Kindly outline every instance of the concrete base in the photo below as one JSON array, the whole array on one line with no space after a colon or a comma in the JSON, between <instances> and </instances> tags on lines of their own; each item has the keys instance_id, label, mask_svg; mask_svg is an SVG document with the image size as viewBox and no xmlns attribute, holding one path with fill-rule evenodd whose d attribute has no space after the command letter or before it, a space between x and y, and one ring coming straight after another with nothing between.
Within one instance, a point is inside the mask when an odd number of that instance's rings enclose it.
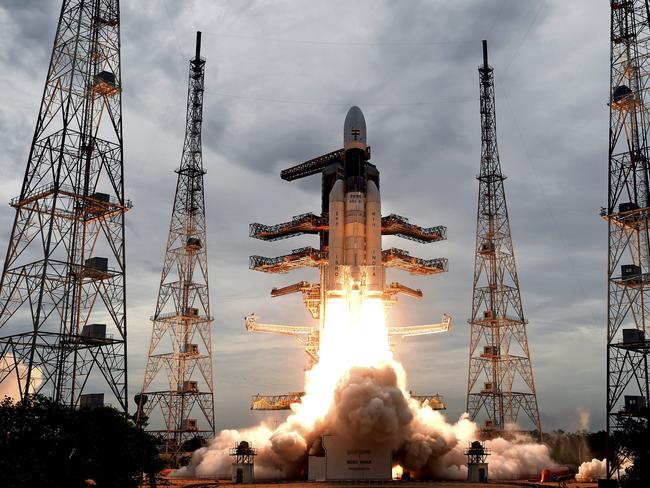
<instances>
[{"instance_id":1,"label":"concrete base","mask_svg":"<svg viewBox=\"0 0 650 488\"><path fill-rule=\"evenodd\" d=\"M231 479L233 483L250 483L254 482L254 465L251 463L233 463L231 470Z\"/></svg>"},{"instance_id":2,"label":"concrete base","mask_svg":"<svg viewBox=\"0 0 650 488\"><path fill-rule=\"evenodd\" d=\"M311 481L326 481L326 456L311 456L311 454L308 458L308 479Z\"/></svg>"},{"instance_id":3,"label":"concrete base","mask_svg":"<svg viewBox=\"0 0 650 488\"><path fill-rule=\"evenodd\" d=\"M320 480L392 480L392 452L389 446L382 444L376 444L365 442L353 442L342 437L334 435L322 435L323 455L309 455L308 466L308 479L313 481Z\"/></svg>"},{"instance_id":4,"label":"concrete base","mask_svg":"<svg viewBox=\"0 0 650 488\"><path fill-rule=\"evenodd\" d=\"M483 483L488 483L488 463L476 463L474 464L468 464L468 481L476 483L480 482Z\"/></svg>"}]
</instances>

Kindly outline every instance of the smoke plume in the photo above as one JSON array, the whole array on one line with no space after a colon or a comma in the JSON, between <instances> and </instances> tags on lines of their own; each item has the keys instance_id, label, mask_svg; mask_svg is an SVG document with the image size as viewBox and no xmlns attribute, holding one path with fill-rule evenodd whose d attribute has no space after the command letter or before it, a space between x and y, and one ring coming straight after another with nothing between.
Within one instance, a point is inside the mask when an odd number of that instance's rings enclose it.
<instances>
[{"instance_id":1,"label":"smoke plume","mask_svg":"<svg viewBox=\"0 0 650 488\"><path fill-rule=\"evenodd\" d=\"M394 451L394 464L399 464L415 478L430 478L456 480L465 479L467 475L465 450L471 441L478 439L478 426L465 414L453 423L449 423L441 413L412 399L399 385L404 373L398 362L394 362L375 367L352 367L337 385L333 402L324 418L312 428L303 427L295 413L274 430L263 424L253 428L241 430L224 430L206 447L195 451L188 466L177 471L177 476L215 476L228 474L232 460L227 453L241 440L252 442L258 453L255 462L257 479L296 478L301 476L309 448L314 439L324 433L334 433L357 440L389 443ZM523 435L510 440L500 438L485 442L491 452L489 460L490 476L494 478L526 477L538 474L543 467L554 465L546 446L536 443Z\"/></svg>"},{"instance_id":2,"label":"smoke plume","mask_svg":"<svg viewBox=\"0 0 650 488\"><path fill-rule=\"evenodd\" d=\"M576 411L578 416L579 422L579 431L588 431L590 426L590 411L584 407L579 406Z\"/></svg>"},{"instance_id":3,"label":"smoke plume","mask_svg":"<svg viewBox=\"0 0 650 488\"><path fill-rule=\"evenodd\" d=\"M590 461L582 463L579 468L576 479L580 481L594 481L606 477L606 461L595 458Z\"/></svg>"},{"instance_id":4,"label":"smoke plume","mask_svg":"<svg viewBox=\"0 0 650 488\"><path fill-rule=\"evenodd\" d=\"M454 423L449 423L441 413L412 399L407 391L405 373L400 363L393 359L385 321L384 304L379 298L352 301L331 297L327 302L326 321L320 337L319 361L305 374L305 393L300 402L292 405L292 412L286 421L273 430L264 424L241 431L231 430L223 431L206 447L195 451L188 466L177 471L178 476L216 476L228 474L230 465L229 450L242 440L252 442L258 453L255 464L257 478L276 478L293 479L303 477L308 453L314 441L323 434L335 434L352 440L388 445L392 448L394 464L400 465L415 478L462 479L467 475L465 450L470 442L478 438L478 428L465 414ZM546 447L521 437L511 441L498 439L485 443L492 451L489 469L497 478L538 473L542 467L553 465Z\"/></svg>"}]
</instances>

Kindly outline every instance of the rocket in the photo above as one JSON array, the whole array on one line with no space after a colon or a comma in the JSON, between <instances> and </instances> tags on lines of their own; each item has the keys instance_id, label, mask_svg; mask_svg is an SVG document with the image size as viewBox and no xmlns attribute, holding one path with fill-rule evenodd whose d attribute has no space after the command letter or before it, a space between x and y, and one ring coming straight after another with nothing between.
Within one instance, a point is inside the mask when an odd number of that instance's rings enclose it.
<instances>
[{"instance_id":1,"label":"rocket","mask_svg":"<svg viewBox=\"0 0 650 488\"><path fill-rule=\"evenodd\" d=\"M398 292L414 298L422 298L422 291L405 286L397 282L385 284L385 268L399 269L417 275L430 275L447 271L447 258L422 259L411 255L406 251L393 247L382 251L382 234L396 236L425 244L446 239L446 226L423 227L409 222L407 218L394 214L382 218L378 168L371 161L371 151L368 145L366 124L363 113L356 105L349 109L344 122L343 147L280 171L280 177L287 182L318 174L322 177L321 216L310 212L295 216L289 221L274 225L255 223L250 225L250 236L267 241L274 241L304 234L319 235L320 248L302 247L282 256L268 257L255 255L250 257L250 269L269 273L285 273L302 267L318 267L321 274L318 284L304 281L273 289L270 295L277 297L300 292L305 305L313 318L319 321L319 327L260 323L255 313L245 317L246 330L295 336L304 346L313 364L319 361L320 333L324 328L327 301L331 298L344 298L351 310L367 298L380 299L383 306L395 304ZM452 319L444 314L442 321L436 324L390 327L386 330L390 336L414 336L449 331Z\"/></svg>"},{"instance_id":2,"label":"rocket","mask_svg":"<svg viewBox=\"0 0 650 488\"><path fill-rule=\"evenodd\" d=\"M359 107L354 106L349 109L344 122L344 160L342 176L335 182L329 194L329 233L328 237L329 259L327 274L327 292L329 296L341 296L349 292L360 292L364 297L382 296L384 289L384 269L382 261L381 236L381 204L378 180L370 179L368 173L369 148L367 144L367 133L365 119Z\"/></svg>"}]
</instances>

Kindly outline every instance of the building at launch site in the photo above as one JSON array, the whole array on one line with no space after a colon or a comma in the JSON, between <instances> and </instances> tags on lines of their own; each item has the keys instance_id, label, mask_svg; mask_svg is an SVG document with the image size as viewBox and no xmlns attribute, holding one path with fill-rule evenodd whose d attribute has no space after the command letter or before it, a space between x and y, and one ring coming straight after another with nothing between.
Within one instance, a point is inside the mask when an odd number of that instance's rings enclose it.
<instances>
[{"instance_id":1,"label":"building at launch site","mask_svg":"<svg viewBox=\"0 0 650 488\"><path fill-rule=\"evenodd\" d=\"M488 473L488 465L487 458L490 454L490 450L486 448L484 444L479 441L473 441L470 445L464 452L467 457L467 466L468 472L467 481L475 483L487 483L489 478Z\"/></svg>"},{"instance_id":2,"label":"building at launch site","mask_svg":"<svg viewBox=\"0 0 650 488\"><path fill-rule=\"evenodd\" d=\"M251 483L255 481L254 472L254 459L257 454L256 450L248 441L240 441L235 447L231 448L229 453L233 460L231 467L231 481L234 483Z\"/></svg>"},{"instance_id":3,"label":"building at launch site","mask_svg":"<svg viewBox=\"0 0 650 488\"><path fill-rule=\"evenodd\" d=\"M385 443L362 441L351 441L340 436L325 434L318 438L311 447L308 459L308 477L309 481L362 479L369 480L390 480L392 476L392 451L391 446Z\"/></svg>"},{"instance_id":4,"label":"building at launch site","mask_svg":"<svg viewBox=\"0 0 650 488\"><path fill-rule=\"evenodd\" d=\"M305 247L297 249L290 254L273 258L250 256L250 269L271 273L286 273L299 267L313 267L319 269L320 279L317 283L302 282L272 290L271 297L277 297L293 293L301 293L305 305L314 319L318 320L318 326L295 326L260 323L255 313L245 317L245 326L250 331L295 336L304 347L312 363L318 362L319 338L325 326L326 303L329 299L349 297L351 293L363 299L381 299L386 307L394 304L399 293L418 298L422 298L422 291L396 282L385 284L385 268L395 268L419 275L431 275L448 271L446 258L426 259L414 257L407 252L396 248L382 249L382 235L394 235L422 243L438 242L446 238L446 228L442 226L424 228L409 222L406 218L392 214L382 218L379 171L371 161L371 150L367 143L366 121L361 110L355 106L348 111L344 124L343 148L305 162L281 172L281 178L290 181L321 173L322 183L321 214L308 213L294 217L291 221L272 226L255 223L250 226L251 237L269 241L284 239L304 234L317 234L320 238L320 248ZM327 435L317 441L321 444L309 461L311 479L391 479L391 457L385 446L369 446L347 445L345 440L334 435ZM444 314L441 323L387 328L390 337L406 337L449 331L452 319ZM287 410L291 403L299 402L302 391L284 395L254 395L251 408L258 410ZM441 395L415 396L435 409L445 409ZM357 453L360 459L348 459L344 453Z\"/></svg>"}]
</instances>

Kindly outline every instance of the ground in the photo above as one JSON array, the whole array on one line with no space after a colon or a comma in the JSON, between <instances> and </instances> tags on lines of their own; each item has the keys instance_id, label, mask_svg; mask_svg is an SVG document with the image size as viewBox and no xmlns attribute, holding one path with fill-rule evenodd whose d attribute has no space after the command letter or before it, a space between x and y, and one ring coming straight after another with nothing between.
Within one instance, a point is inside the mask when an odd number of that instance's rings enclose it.
<instances>
[{"instance_id":1,"label":"ground","mask_svg":"<svg viewBox=\"0 0 650 488\"><path fill-rule=\"evenodd\" d=\"M383 487L400 488L477 488L484 485L477 483L455 482L379 482L375 481L361 482L351 482L277 482L246 484L238 485L242 488L355 488L379 488ZM529 482L525 480L518 481L490 482L486 485L490 488L512 488L516 486L531 487L543 487L590 488L596 488L598 483L584 483L570 482L565 485L555 482L551 482L542 484L538 482ZM159 486L167 486L171 488L210 488L233 484L228 480L188 479L170 479L170 485L160 484Z\"/></svg>"}]
</instances>

